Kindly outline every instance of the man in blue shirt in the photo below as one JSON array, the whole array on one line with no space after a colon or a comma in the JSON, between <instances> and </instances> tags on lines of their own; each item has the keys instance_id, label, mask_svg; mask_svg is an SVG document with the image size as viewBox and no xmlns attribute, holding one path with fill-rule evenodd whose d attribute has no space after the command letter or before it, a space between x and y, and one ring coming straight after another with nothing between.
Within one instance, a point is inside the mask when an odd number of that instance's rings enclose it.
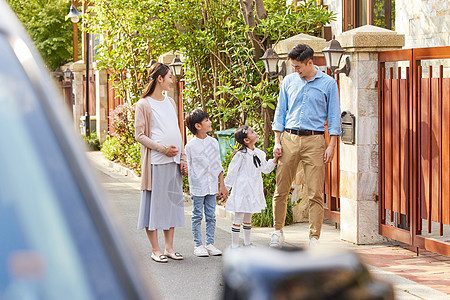
<instances>
[{"instance_id":1,"label":"man in blue shirt","mask_svg":"<svg viewBox=\"0 0 450 300\"><path fill-rule=\"evenodd\" d=\"M311 246L317 244L319 239L323 220L325 164L332 161L338 137L341 133L340 126L340 111L338 85L333 78L322 72L314 65L313 60L314 51L308 45L298 44L288 54L294 72L286 76L282 82L277 106L272 126L275 136L274 154L280 155L276 176L276 188L273 200L274 204L274 224L275 230L271 235L270 247L280 247L284 240L283 227L285 222L287 206L287 199L300 161L303 166L305 177L309 206L309 237ZM328 119L330 142L326 148L324 138L325 124Z\"/></svg>"}]
</instances>

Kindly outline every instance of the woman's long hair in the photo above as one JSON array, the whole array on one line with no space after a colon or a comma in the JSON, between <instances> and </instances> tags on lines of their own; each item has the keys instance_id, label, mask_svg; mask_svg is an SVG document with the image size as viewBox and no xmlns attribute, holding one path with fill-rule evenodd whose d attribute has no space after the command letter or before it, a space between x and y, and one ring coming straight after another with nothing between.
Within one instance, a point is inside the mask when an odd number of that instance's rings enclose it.
<instances>
[{"instance_id":1,"label":"woman's long hair","mask_svg":"<svg viewBox=\"0 0 450 300\"><path fill-rule=\"evenodd\" d=\"M245 125L243 125L236 130L234 134L235 139L241 146L233 155L239 151L247 152L247 147L244 141L245 138L247 138L247 133L250 127L251 126Z\"/></svg>"},{"instance_id":2,"label":"woman's long hair","mask_svg":"<svg viewBox=\"0 0 450 300\"><path fill-rule=\"evenodd\" d=\"M145 88L140 98L144 98L152 94L155 90L158 77L161 76L164 78L165 76L169 71L170 70L168 66L162 63L155 63L150 67L149 72L148 83Z\"/></svg>"}]
</instances>

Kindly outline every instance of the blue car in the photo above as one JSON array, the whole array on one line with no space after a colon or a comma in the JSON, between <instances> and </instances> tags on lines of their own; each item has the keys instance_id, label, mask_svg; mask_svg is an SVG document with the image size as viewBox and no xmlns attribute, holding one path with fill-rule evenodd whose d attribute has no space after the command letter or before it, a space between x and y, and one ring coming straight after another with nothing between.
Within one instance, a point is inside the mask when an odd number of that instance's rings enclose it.
<instances>
[{"instance_id":1,"label":"blue car","mask_svg":"<svg viewBox=\"0 0 450 300\"><path fill-rule=\"evenodd\" d=\"M0 299L152 299L152 288L144 281L134 255L123 238L118 235L103 200L104 195L84 154L84 149L75 133L71 119L60 96L53 86L53 82L26 33L12 11L4 1L0 1L0 194Z\"/></svg>"}]
</instances>

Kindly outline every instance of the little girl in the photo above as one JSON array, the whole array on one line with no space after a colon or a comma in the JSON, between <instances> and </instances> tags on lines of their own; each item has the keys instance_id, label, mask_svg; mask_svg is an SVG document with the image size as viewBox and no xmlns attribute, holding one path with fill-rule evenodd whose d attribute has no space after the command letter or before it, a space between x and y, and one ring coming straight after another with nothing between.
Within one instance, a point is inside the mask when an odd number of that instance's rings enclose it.
<instances>
[{"instance_id":1,"label":"little girl","mask_svg":"<svg viewBox=\"0 0 450 300\"><path fill-rule=\"evenodd\" d=\"M177 119L176 106L174 100L164 94L173 83L171 71L165 64L154 63L149 71L149 82L136 106L135 121L135 138L141 145L141 164L142 176L140 210L138 220L138 229L145 229L152 247L151 257L154 261L164 263L168 262L168 257L175 260L182 260L183 256L173 249L174 228L184 226L184 213L181 176L186 174L187 168L182 139ZM158 244L157 229L164 230L165 246L164 255Z\"/></svg>"},{"instance_id":2,"label":"little girl","mask_svg":"<svg viewBox=\"0 0 450 300\"><path fill-rule=\"evenodd\" d=\"M235 139L241 146L239 150L234 155L230 163L225 181L225 185L229 191L232 188L231 194L227 201L225 208L227 210L235 212L234 221L232 227L232 243L231 248L235 248L239 247L240 224L243 223L244 238L244 246L252 246L250 240L251 224L252 214L261 212L266 207L266 203L263 188L263 180L260 172L267 174L271 172L275 167L278 157L266 161L266 154L261 150L255 147L256 142L260 139L251 127L244 125L237 129L235 133Z\"/></svg>"}]
</instances>

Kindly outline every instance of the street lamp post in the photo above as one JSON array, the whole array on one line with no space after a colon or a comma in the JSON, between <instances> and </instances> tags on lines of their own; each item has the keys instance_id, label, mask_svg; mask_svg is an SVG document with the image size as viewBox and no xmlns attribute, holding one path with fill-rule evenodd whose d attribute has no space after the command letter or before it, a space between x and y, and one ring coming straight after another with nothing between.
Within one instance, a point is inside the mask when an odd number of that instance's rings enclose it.
<instances>
[{"instance_id":1,"label":"street lamp post","mask_svg":"<svg viewBox=\"0 0 450 300\"><path fill-rule=\"evenodd\" d=\"M90 135L90 125L89 104L89 91L90 87L89 68L89 52L90 36L88 32L86 32L86 59L85 57L86 63L86 73L85 78L86 76L86 97L85 95L86 101L86 105L85 122L86 130L85 134L88 138Z\"/></svg>"},{"instance_id":2,"label":"street lamp post","mask_svg":"<svg viewBox=\"0 0 450 300\"><path fill-rule=\"evenodd\" d=\"M85 120L85 134L88 138L90 135L90 126L89 103L89 85L90 81L89 76L89 49L90 39L89 34L86 30L85 34L86 46L85 58L86 72L85 78L86 76L86 93L85 97L86 101ZM78 12L74 5L73 4L73 0L69 12L65 19L70 18L73 23L77 23L79 21L79 17L82 13ZM87 26L86 22L85 24L84 22L85 26Z\"/></svg>"},{"instance_id":3,"label":"street lamp post","mask_svg":"<svg viewBox=\"0 0 450 300\"><path fill-rule=\"evenodd\" d=\"M286 73L286 63L283 61L281 65L281 70L278 64L280 59L277 53L273 50L270 45L269 48L265 51L264 55L260 59L264 62L265 71L268 75L268 80L269 82L273 79L279 76L285 77ZM262 117L264 121L264 132L263 149L266 150L269 146L269 136L271 129L271 124L270 119L271 111L270 107L267 106L262 108Z\"/></svg>"}]
</instances>

